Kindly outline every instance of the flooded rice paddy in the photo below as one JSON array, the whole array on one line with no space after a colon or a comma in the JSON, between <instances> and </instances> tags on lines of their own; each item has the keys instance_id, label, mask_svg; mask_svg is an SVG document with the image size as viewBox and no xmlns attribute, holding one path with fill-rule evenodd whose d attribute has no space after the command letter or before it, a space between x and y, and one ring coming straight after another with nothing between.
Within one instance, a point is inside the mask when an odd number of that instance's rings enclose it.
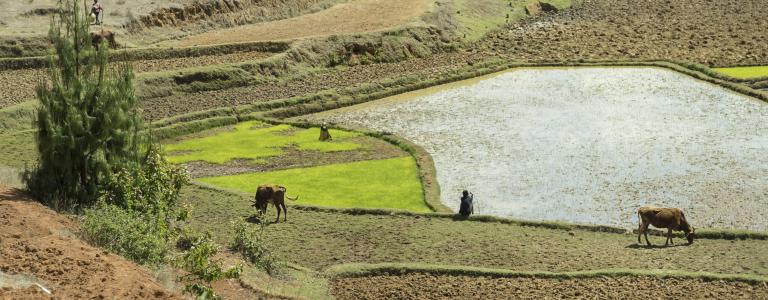
<instances>
[{"instance_id":1,"label":"flooded rice paddy","mask_svg":"<svg viewBox=\"0 0 768 300\"><path fill-rule=\"evenodd\" d=\"M460 83L443 86L326 113L311 117L353 127L392 132L424 147L434 158L443 203L457 211L461 190L467 189L474 193L476 213L537 220L551 220L631 227L637 226L636 209L644 205L681 207L694 226L767 230L768 199L768 104L668 70L653 68L590 68L556 69L543 68L514 70Z\"/></svg>"}]
</instances>

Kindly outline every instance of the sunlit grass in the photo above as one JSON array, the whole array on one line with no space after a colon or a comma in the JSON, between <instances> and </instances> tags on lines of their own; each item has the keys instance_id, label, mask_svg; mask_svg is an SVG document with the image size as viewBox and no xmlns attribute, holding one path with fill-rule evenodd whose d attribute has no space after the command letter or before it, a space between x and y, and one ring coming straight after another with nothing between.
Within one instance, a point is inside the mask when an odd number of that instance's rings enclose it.
<instances>
[{"instance_id":1,"label":"sunlit grass","mask_svg":"<svg viewBox=\"0 0 768 300\"><path fill-rule=\"evenodd\" d=\"M360 136L359 133L345 131L331 130L334 141L328 142L318 142L320 128L300 129L285 125L272 126L256 121L238 123L232 131L221 132L214 135L186 140L176 143L165 145L165 149L169 154L169 161L176 163L181 163L193 161L203 161L220 164L235 159L248 159L256 161L262 159L279 155L283 153L283 147L294 145L300 150L313 150L323 152L345 151L358 149L363 146L356 143L343 141L348 138ZM295 132L285 132L294 128Z\"/></svg>"},{"instance_id":2,"label":"sunlit grass","mask_svg":"<svg viewBox=\"0 0 768 300\"><path fill-rule=\"evenodd\" d=\"M227 189L242 191L250 194L254 193L258 185L268 183L280 184L287 188L287 194L292 197L299 196L297 203L302 204L337 207L386 208L402 209L420 212L430 211L424 202L422 189L415 161L411 156L398 158L338 164L314 167L216 177L201 178L200 181Z\"/></svg>"},{"instance_id":3,"label":"sunlit grass","mask_svg":"<svg viewBox=\"0 0 768 300\"><path fill-rule=\"evenodd\" d=\"M751 67L743 67L721 68L715 68L714 70L722 74L737 78L744 79L764 77L768 77L768 66L753 66Z\"/></svg>"}]
</instances>

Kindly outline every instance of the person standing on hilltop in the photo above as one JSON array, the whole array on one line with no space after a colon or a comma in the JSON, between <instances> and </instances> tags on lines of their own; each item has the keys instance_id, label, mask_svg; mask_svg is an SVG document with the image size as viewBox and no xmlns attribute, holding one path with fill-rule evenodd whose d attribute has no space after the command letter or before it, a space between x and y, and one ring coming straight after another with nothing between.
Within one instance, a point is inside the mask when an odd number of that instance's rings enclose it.
<instances>
[{"instance_id":1,"label":"person standing on hilltop","mask_svg":"<svg viewBox=\"0 0 768 300\"><path fill-rule=\"evenodd\" d=\"M102 5L97 1L99 0L94 0L91 9L91 13L95 18L95 25L100 25L103 18L103 9Z\"/></svg>"},{"instance_id":2,"label":"person standing on hilltop","mask_svg":"<svg viewBox=\"0 0 768 300\"><path fill-rule=\"evenodd\" d=\"M462 196L460 205L459 214L464 217L467 217L474 213L473 208L473 194L468 192L469 191L465 190L462 192Z\"/></svg>"}]
</instances>

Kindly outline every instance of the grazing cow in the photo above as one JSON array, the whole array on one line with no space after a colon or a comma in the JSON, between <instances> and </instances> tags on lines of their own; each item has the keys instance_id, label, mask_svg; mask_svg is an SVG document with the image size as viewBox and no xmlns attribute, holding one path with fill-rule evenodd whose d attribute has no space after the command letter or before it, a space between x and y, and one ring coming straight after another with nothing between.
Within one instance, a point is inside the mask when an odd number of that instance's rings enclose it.
<instances>
[{"instance_id":1,"label":"grazing cow","mask_svg":"<svg viewBox=\"0 0 768 300\"><path fill-rule=\"evenodd\" d=\"M286 188L279 185L260 185L257 189L254 201L252 205L258 210L259 210L262 215L266 213L268 204L271 203L277 208L277 218L275 222L279 222L279 218L281 211L281 207L284 212L284 221L287 221L287 209L284 203L284 198L286 198ZM288 197L289 200L297 200L299 197L293 198Z\"/></svg>"},{"instance_id":2,"label":"grazing cow","mask_svg":"<svg viewBox=\"0 0 768 300\"><path fill-rule=\"evenodd\" d=\"M648 239L647 230L649 225L652 225L657 228L664 228L668 229L665 245L666 247L670 243L675 244L672 240L672 231L675 230L684 232L689 244L692 244L695 236L694 229L687 221L683 213L680 209L676 208L641 207L638 212L640 223L638 234L638 244L641 244L641 235L644 234L647 245L652 246Z\"/></svg>"},{"instance_id":3,"label":"grazing cow","mask_svg":"<svg viewBox=\"0 0 768 300\"><path fill-rule=\"evenodd\" d=\"M105 41L108 43L109 47L113 49L119 47L115 39L115 34L111 31L105 30L101 30L101 32L90 32L91 40L94 47L98 49L98 48L103 41Z\"/></svg>"}]
</instances>

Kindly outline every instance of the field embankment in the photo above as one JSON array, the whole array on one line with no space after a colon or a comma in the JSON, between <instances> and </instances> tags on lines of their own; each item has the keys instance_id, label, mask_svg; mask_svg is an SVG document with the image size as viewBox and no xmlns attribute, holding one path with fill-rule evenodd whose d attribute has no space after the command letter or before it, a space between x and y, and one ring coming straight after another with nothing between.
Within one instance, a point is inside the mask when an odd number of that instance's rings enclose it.
<instances>
[{"instance_id":1,"label":"field embankment","mask_svg":"<svg viewBox=\"0 0 768 300\"><path fill-rule=\"evenodd\" d=\"M16 190L0 186L0 298L105 298L182 299L179 295L156 282L148 271L121 257L91 246L76 238L78 227L77 222L65 216L61 215L21 194ZM36 284L40 285L49 290L50 294L43 292ZM14 276L10 274L25 274L22 276Z\"/></svg>"}]
</instances>

